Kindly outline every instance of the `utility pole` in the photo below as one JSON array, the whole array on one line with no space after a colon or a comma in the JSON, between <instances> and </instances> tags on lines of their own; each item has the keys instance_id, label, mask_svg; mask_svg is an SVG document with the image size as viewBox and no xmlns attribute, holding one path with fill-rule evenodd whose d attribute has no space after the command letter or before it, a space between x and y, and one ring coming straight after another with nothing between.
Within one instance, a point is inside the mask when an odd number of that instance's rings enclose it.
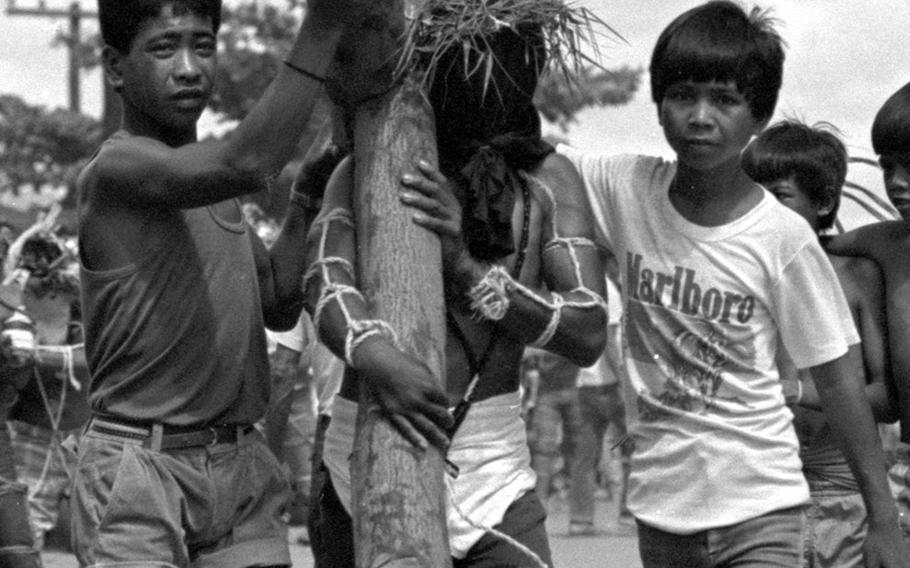
<instances>
[{"instance_id":1,"label":"utility pole","mask_svg":"<svg viewBox=\"0 0 910 568\"><path fill-rule=\"evenodd\" d=\"M69 65L68 74L69 110L81 113L79 45L81 38L81 19L86 18L97 18L97 12L82 10L78 1L74 1L66 8L52 8L47 6L45 0L39 0L30 7L24 7L17 4L17 0L7 0L6 14L10 16L23 16L52 18L56 19L63 18L69 19L69 32L67 41Z\"/></svg>"}]
</instances>

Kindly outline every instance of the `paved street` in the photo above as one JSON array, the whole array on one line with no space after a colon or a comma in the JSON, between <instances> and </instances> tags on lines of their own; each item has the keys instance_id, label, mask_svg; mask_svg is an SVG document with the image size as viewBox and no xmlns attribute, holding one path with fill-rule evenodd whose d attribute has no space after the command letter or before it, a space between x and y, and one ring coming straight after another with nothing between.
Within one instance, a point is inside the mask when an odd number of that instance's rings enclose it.
<instances>
[{"instance_id":1,"label":"paved street","mask_svg":"<svg viewBox=\"0 0 910 568\"><path fill-rule=\"evenodd\" d=\"M590 537L570 537L566 536L568 521L565 501L557 496L550 500L550 516L548 520L555 565L556 568L640 568L635 535L630 532L620 533L615 521L615 507L611 501L601 499L597 500L597 525L607 534ZM297 538L304 529L291 528L291 550L294 568L313 568L313 561L309 548L296 543ZM59 549L47 550L43 555L45 568L77 568L77 563L72 555Z\"/></svg>"}]
</instances>

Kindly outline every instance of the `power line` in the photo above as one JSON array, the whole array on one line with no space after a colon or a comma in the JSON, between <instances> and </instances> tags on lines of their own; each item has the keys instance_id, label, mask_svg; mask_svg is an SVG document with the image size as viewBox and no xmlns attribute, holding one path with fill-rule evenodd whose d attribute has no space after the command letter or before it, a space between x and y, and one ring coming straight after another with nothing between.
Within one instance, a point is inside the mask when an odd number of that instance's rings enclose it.
<instances>
[{"instance_id":1,"label":"power line","mask_svg":"<svg viewBox=\"0 0 910 568\"><path fill-rule=\"evenodd\" d=\"M81 112L80 73L79 48L81 41L81 22L83 18L97 18L98 14L94 11L81 9L79 2L75 1L71 2L67 8L60 8L48 7L45 0L38 0L32 6L20 6L16 0L7 0L6 14L10 16L40 17L57 19L62 18L68 19L69 25L69 31L66 42L68 50L69 64L68 73L69 109L75 112Z\"/></svg>"}]
</instances>

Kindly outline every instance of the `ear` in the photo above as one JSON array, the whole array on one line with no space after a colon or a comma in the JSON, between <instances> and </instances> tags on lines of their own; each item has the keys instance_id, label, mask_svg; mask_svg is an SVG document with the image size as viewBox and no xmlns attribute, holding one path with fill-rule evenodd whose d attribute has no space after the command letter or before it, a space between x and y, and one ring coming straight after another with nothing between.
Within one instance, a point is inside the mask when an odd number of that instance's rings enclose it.
<instances>
[{"instance_id":1,"label":"ear","mask_svg":"<svg viewBox=\"0 0 910 568\"><path fill-rule=\"evenodd\" d=\"M102 63L107 81L115 92L120 92L123 86L123 72L124 56L118 49L106 44L102 49Z\"/></svg>"},{"instance_id":2,"label":"ear","mask_svg":"<svg viewBox=\"0 0 910 568\"><path fill-rule=\"evenodd\" d=\"M819 216L825 216L831 213L835 206L835 200L832 198L823 203L819 204L816 208Z\"/></svg>"}]
</instances>

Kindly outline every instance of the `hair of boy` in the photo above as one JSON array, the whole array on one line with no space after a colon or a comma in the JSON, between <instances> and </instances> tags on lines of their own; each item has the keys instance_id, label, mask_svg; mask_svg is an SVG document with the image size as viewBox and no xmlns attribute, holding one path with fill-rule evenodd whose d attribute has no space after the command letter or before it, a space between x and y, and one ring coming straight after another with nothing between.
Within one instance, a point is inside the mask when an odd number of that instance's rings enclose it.
<instances>
[{"instance_id":1,"label":"hair of boy","mask_svg":"<svg viewBox=\"0 0 910 568\"><path fill-rule=\"evenodd\" d=\"M807 194L811 202L817 206L830 206L830 210L818 218L818 229L823 230L833 226L839 208L841 191L846 178L848 158L846 148L837 135L821 125L811 126L795 120L786 120L770 126L747 147L743 154L742 165L745 172L757 183L764 184L793 177L798 190Z\"/></svg>"},{"instance_id":2,"label":"hair of boy","mask_svg":"<svg viewBox=\"0 0 910 568\"><path fill-rule=\"evenodd\" d=\"M888 98L877 113L874 119L871 132L873 149L877 155L892 154L906 155L910 153L910 83L907 83Z\"/></svg>"},{"instance_id":3,"label":"hair of boy","mask_svg":"<svg viewBox=\"0 0 910 568\"><path fill-rule=\"evenodd\" d=\"M222 2L218 0L98 0L98 8L101 33L104 43L123 53L129 53L133 41L143 23L160 15L164 6L171 5L175 15L192 14L212 19L213 31L216 35L220 27Z\"/></svg>"},{"instance_id":4,"label":"hair of boy","mask_svg":"<svg viewBox=\"0 0 910 568\"><path fill-rule=\"evenodd\" d=\"M656 43L649 68L653 101L659 106L668 88L679 81L711 82L734 82L747 101L754 118L760 121L770 118L774 111L782 82L784 55L784 42L774 27L775 22L767 12L755 7L748 14L741 6L726 0L715 0L693 8L678 16L663 30Z\"/></svg>"}]
</instances>

